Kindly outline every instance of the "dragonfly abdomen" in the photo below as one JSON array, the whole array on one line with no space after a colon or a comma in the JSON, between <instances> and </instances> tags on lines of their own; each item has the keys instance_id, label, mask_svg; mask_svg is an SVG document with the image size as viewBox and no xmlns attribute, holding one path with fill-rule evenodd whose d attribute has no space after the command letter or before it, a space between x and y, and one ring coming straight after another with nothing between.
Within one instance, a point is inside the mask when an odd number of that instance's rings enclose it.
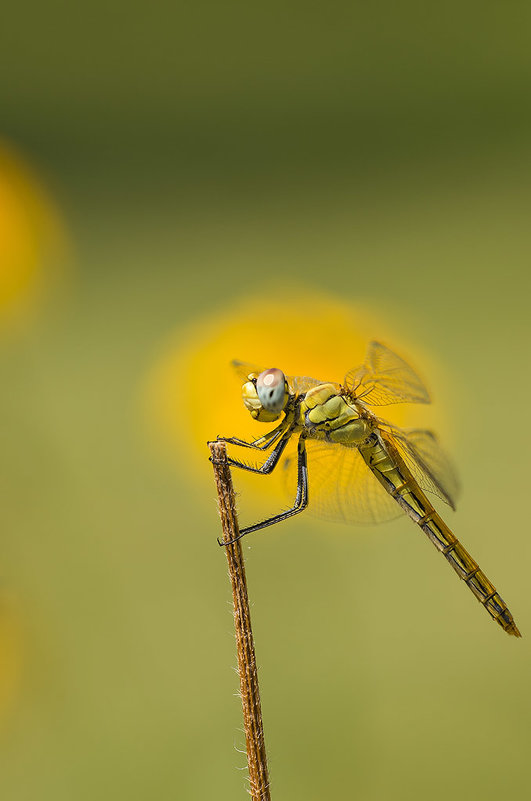
<instances>
[{"instance_id":1,"label":"dragonfly abdomen","mask_svg":"<svg viewBox=\"0 0 531 801\"><path fill-rule=\"evenodd\" d=\"M359 446L360 452L375 476L411 519L416 522L429 539L442 554L488 612L493 619L509 634L520 637L520 633L506 604L474 560L433 507L393 445L385 440L381 433L374 432L366 444Z\"/></svg>"},{"instance_id":2,"label":"dragonfly abdomen","mask_svg":"<svg viewBox=\"0 0 531 801\"><path fill-rule=\"evenodd\" d=\"M501 597L475 561L436 512L431 512L417 522L430 540L445 557L457 574L466 584L478 600L486 609L492 618L502 626L507 633L517 636L521 636L514 622L512 615Z\"/></svg>"}]
</instances>

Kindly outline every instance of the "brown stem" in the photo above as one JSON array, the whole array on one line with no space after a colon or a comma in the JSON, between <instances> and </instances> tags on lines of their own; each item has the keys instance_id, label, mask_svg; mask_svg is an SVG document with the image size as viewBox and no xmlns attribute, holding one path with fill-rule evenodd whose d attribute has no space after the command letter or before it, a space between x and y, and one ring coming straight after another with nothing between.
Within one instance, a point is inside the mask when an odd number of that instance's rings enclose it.
<instances>
[{"instance_id":1,"label":"brown stem","mask_svg":"<svg viewBox=\"0 0 531 801\"><path fill-rule=\"evenodd\" d=\"M269 781L259 691L258 678L243 557L240 541L223 546L227 556L233 596L234 615L241 697L242 701L251 797L255 801L270 801ZM238 537L239 531L232 480L226 453L226 445L222 442L209 442L219 503L219 507L224 543Z\"/></svg>"}]
</instances>

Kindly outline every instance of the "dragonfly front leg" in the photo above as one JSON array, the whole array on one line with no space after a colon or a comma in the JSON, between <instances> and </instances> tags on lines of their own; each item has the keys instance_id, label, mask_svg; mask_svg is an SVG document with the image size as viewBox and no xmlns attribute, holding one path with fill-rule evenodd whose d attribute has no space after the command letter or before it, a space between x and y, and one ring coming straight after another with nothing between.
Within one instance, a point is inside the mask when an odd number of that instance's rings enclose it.
<instances>
[{"instance_id":1,"label":"dragonfly front leg","mask_svg":"<svg viewBox=\"0 0 531 801\"><path fill-rule=\"evenodd\" d=\"M217 437L217 441L221 441L226 443L257 450L268 450L286 429L287 425L285 419L281 424L274 429L263 436L251 442L234 437Z\"/></svg>"},{"instance_id":2,"label":"dragonfly front leg","mask_svg":"<svg viewBox=\"0 0 531 801\"><path fill-rule=\"evenodd\" d=\"M258 467L241 462L230 457L228 457L228 463L232 466L255 473L266 475L270 474L276 466L292 434L291 428L284 432L281 438L275 446L273 450L264 463L259 467Z\"/></svg>"},{"instance_id":3,"label":"dragonfly front leg","mask_svg":"<svg viewBox=\"0 0 531 801\"><path fill-rule=\"evenodd\" d=\"M218 539L218 544L222 546L234 543L245 535L262 529L275 524L303 511L308 506L308 482L307 457L305 443L305 437L301 434L298 444L297 490L294 505L289 510L273 516L253 525L241 529L239 536L229 541L222 541Z\"/></svg>"}]
</instances>

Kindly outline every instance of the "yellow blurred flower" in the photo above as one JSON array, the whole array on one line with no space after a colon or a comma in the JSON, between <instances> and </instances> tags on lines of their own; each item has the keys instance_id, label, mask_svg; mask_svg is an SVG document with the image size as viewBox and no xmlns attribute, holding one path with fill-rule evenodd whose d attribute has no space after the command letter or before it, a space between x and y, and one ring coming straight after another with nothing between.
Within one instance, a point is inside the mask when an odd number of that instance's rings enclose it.
<instances>
[{"instance_id":1,"label":"yellow blurred flower","mask_svg":"<svg viewBox=\"0 0 531 801\"><path fill-rule=\"evenodd\" d=\"M39 301L62 254L65 239L61 222L55 206L38 177L11 146L0 140L0 332L23 323Z\"/></svg>"},{"instance_id":2,"label":"yellow blurred flower","mask_svg":"<svg viewBox=\"0 0 531 801\"><path fill-rule=\"evenodd\" d=\"M60 262L64 260L66 239L58 212L39 178L16 151L0 139L0 335L19 330L30 319L35 308L54 279ZM18 695L22 636L20 619L12 599L3 591L0 595L0 720L5 720Z\"/></svg>"},{"instance_id":3,"label":"yellow blurred flower","mask_svg":"<svg viewBox=\"0 0 531 801\"><path fill-rule=\"evenodd\" d=\"M323 380L342 381L348 369L363 363L368 342L374 338L382 340L416 363L422 364L408 346L402 347L376 312L350 304L325 293L292 291L279 293L270 289L262 294L241 299L220 313L205 316L176 334L175 340L165 347L150 378L149 387L150 416L155 419L159 438L187 473L192 465L211 479L206 441L220 435L253 438L260 436L272 427L251 419L241 400L241 383L229 364L235 358L263 368L278 367L287 374L312 376ZM280 470L265 479L234 470L237 487L256 500L257 496L285 495ZM405 422L403 407L395 407L390 417L398 424Z\"/></svg>"}]
</instances>

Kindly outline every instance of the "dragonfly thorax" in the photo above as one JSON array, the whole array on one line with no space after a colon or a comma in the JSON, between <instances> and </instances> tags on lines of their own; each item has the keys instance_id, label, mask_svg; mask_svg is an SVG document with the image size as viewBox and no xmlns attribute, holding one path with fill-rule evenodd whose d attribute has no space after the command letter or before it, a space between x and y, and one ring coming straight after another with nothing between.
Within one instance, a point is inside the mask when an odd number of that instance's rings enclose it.
<instances>
[{"instance_id":1,"label":"dragonfly thorax","mask_svg":"<svg viewBox=\"0 0 531 801\"><path fill-rule=\"evenodd\" d=\"M337 387L332 384L323 384L309 390L301 401L300 406L300 424L306 431L309 437L346 445L359 445L367 441L372 432L373 426L369 418L360 415L360 412L352 402L350 396L337 392Z\"/></svg>"}]
</instances>

